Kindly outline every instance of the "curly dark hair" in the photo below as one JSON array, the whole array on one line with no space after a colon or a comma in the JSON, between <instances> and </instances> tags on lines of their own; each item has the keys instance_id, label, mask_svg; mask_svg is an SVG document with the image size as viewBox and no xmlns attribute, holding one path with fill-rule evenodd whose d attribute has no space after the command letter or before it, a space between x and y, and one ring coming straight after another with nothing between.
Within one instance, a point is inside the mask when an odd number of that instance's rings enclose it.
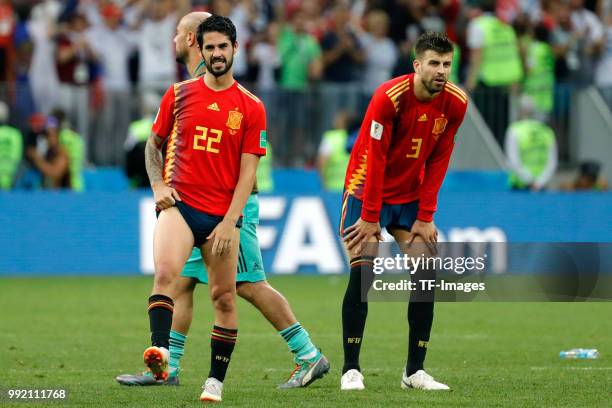
<instances>
[{"instance_id":1,"label":"curly dark hair","mask_svg":"<svg viewBox=\"0 0 612 408\"><path fill-rule=\"evenodd\" d=\"M421 57L424 52L428 50L432 50L439 54L445 54L453 52L453 44L448 38L446 34L441 32L425 32L418 37L415 47L415 52L417 57Z\"/></svg>"},{"instance_id":2,"label":"curly dark hair","mask_svg":"<svg viewBox=\"0 0 612 408\"><path fill-rule=\"evenodd\" d=\"M209 32L217 32L226 35L230 40L232 46L235 46L237 37L235 25L233 23L229 18L217 15L212 15L201 23L198 27L196 36L199 48L202 49L203 45L203 34Z\"/></svg>"}]
</instances>

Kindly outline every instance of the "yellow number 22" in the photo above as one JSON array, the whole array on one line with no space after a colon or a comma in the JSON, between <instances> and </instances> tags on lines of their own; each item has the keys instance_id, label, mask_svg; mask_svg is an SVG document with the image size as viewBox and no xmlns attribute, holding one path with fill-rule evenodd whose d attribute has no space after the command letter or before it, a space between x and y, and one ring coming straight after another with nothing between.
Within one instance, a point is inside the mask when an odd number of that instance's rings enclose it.
<instances>
[{"instance_id":1,"label":"yellow number 22","mask_svg":"<svg viewBox=\"0 0 612 408\"><path fill-rule=\"evenodd\" d=\"M219 153L218 148L214 147L213 144L217 144L220 142L222 135L222 131L215 129L210 129L210 133L216 136L208 136L209 129L206 127L196 126L196 133L194 134L193 149L196 150L203 150L212 153Z\"/></svg>"}]
</instances>

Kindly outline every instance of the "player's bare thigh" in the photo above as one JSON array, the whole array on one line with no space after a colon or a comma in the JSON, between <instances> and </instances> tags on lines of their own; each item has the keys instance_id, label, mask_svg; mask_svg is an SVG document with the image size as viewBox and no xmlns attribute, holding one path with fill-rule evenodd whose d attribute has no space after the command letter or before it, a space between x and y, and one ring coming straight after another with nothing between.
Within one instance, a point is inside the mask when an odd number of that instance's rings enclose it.
<instances>
[{"instance_id":1,"label":"player's bare thigh","mask_svg":"<svg viewBox=\"0 0 612 408\"><path fill-rule=\"evenodd\" d=\"M162 211L159 215L156 225L154 235L154 255L155 275L153 291L155 293L163 294L173 297L175 293L179 275L191 253L194 241L193 235L189 227L176 207L172 207Z\"/></svg>"},{"instance_id":2,"label":"player's bare thigh","mask_svg":"<svg viewBox=\"0 0 612 408\"><path fill-rule=\"evenodd\" d=\"M211 292L215 289L223 291L235 291L239 245L239 229L236 228L233 233L235 234L232 247L227 251L221 255L216 255L212 253L213 240L207 240L201 248L202 257L208 271L209 285Z\"/></svg>"},{"instance_id":3,"label":"player's bare thigh","mask_svg":"<svg viewBox=\"0 0 612 408\"><path fill-rule=\"evenodd\" d=\"M388 232L392 235L403 253L417 257L422 255L429 256L435 255L433 245L426 245L424 240L419 235L415 235L407 230L399 228L388 228Z\"/></svg>"},{"instance_id":4,"label":"player's bare thigh","mask_svg":"<svg viewBox=\"0 0 612 408\"><path fill-rule=\"evenodd\" d=\"M428 244L419 236L411 233L407 230L398 228L388 228L388 232L393 236L402 252L410 257L418 258L422 257L426 258L436 256L437 252L436 245ZM421 287L420 281L424 280L435 279L436 273L435 269L420 268L413 273L410 278L412 282L416 282L417 288ZM410 292L410 302L434 302L435 291L425 290L419 290Z\"/></svg>"},{"instance_id":5,"label":"player's bare thigh","mask_svg":"<svg viewBox=\"0 0 612 408\"><path fill-rule=\"evenodd\" d=\"M367 245L370 244L374 244L379 241L374 237L370 237L367 241L366 245L360 246L356 246L351 252L348 248L346 242L343 241L343 245L344 253L346 257L349 261L359 257L366 256L371 256L375 257L377 254L377 245Z\"/></svg>"}]
</instances>

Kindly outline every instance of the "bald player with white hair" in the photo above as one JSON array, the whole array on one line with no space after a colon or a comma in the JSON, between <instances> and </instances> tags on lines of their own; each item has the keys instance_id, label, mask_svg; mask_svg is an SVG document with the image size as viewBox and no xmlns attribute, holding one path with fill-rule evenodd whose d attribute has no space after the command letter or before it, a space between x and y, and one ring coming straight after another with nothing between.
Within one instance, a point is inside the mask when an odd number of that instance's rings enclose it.
<instances>
[{"instance_id":1,"label":"bald player with white hair","mask_svg":"<svg viewBox=\"0 0 612 408\"><path fill-rule=\"evenodd\" d=\"M244 209L243 225L240 231L240 249L238 271L236 281L238 295L256 307L278 332L287 343L290 350L294 355L295 367L287 381L278 388L294 388L305 387L326 374L330 366L324 355L313 344L308 333L297 320L286 298L266 281L261 252L256 233L256 227L259 221L259 205L257 193L256 183ZM170 338L169 361L170 371L167 380L156 380L150 371L135 375L128 374L120 375L116 379L120 384L141 386L158 385L178 385L179 366L193 315L193 293L198 283L207 284L208 279L199 248L194 248L175 287L174 308ZM197 36L198 26L212 14L205 12L193 12L186 15L179 21L174 39L177 62L185 65L192 78L201 77L205 73L207 64L198 45ZM230 67L233 61L226 61ZM208 109L215 109L209 105Z\"/></svg>"},{"instance_id":2,"label":"bald player with white hair","mask_svg":"<svg viewBox=\"0 0 612 408\"><path fill-rule=\"evenodd\" d=\"M205 70L205 63L202 57L201 52L198 46L196 35L199 24L212 15L209 12L193 12L186 15L178 22L174 39L176 54L176 61L186 66L190 76L193 78L201 76Z\"/></svg>"}]
</instances>

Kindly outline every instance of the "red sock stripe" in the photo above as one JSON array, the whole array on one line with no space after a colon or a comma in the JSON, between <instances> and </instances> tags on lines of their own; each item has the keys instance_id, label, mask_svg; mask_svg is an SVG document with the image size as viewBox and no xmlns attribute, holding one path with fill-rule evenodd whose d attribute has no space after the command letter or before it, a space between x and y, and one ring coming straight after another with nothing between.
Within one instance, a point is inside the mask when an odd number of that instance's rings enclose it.
<instances>
[{"instance_id":1,"label":"red sock stripe","mask_svg":"<svg viewBox=\"0 0 612 408\"><path fill-rule=\"evenodd\" d=\"M226 338L222 338L214 335L211 335L211 339L214 340L223 342L231 344L235 344L236 342L236 338L230 339Z\"/></svg>"},{"instance_id":2,"label":"red sock stripe","mask_svg":"<svg viewBox=\"0 0 612 408\"><path fill-rule=\"evenodd\" d=\"M353 267L359 267L365 264L369 264L371 265L373 264L373 260L371 259L356 259L353 261L351 261L350 266Z\"/></svg>"},{"instance_id":3,"label":"red sock stripe","mask_svg":"<svg viewBox=\"0 0 612 408\"><path fill-rule=\"evenodd\" d=\"M236 342L237 336L237 332L235 331L230 332L218 327L214 327L211 334L211 339L233 344Z\"/></svg>"},{"instance_id":4,"label":"red sock stripe","mask_svg":"<svg viewBox=\"0 0 612 408\"><path fill-rule=\"evenodd\" d=\"M230 338L234 338L234 340L237 336L237 333L233 333L219 330L215 329L213 329L212 332L213 335L216 335L221 337Z\"/></svg>"},{"instance_id":5,"label":"red sock stripe","mask_svg":"<svg viewBox=\"0 0 612 408\"><path fill-rule=\"evenodd\" d=\"M156 301L154 302L149 304L148 309L149 311L155 308L165 308L171 311L173 311L173 305L167 302L163 301Z\"/></svg>"}]
</instances>

